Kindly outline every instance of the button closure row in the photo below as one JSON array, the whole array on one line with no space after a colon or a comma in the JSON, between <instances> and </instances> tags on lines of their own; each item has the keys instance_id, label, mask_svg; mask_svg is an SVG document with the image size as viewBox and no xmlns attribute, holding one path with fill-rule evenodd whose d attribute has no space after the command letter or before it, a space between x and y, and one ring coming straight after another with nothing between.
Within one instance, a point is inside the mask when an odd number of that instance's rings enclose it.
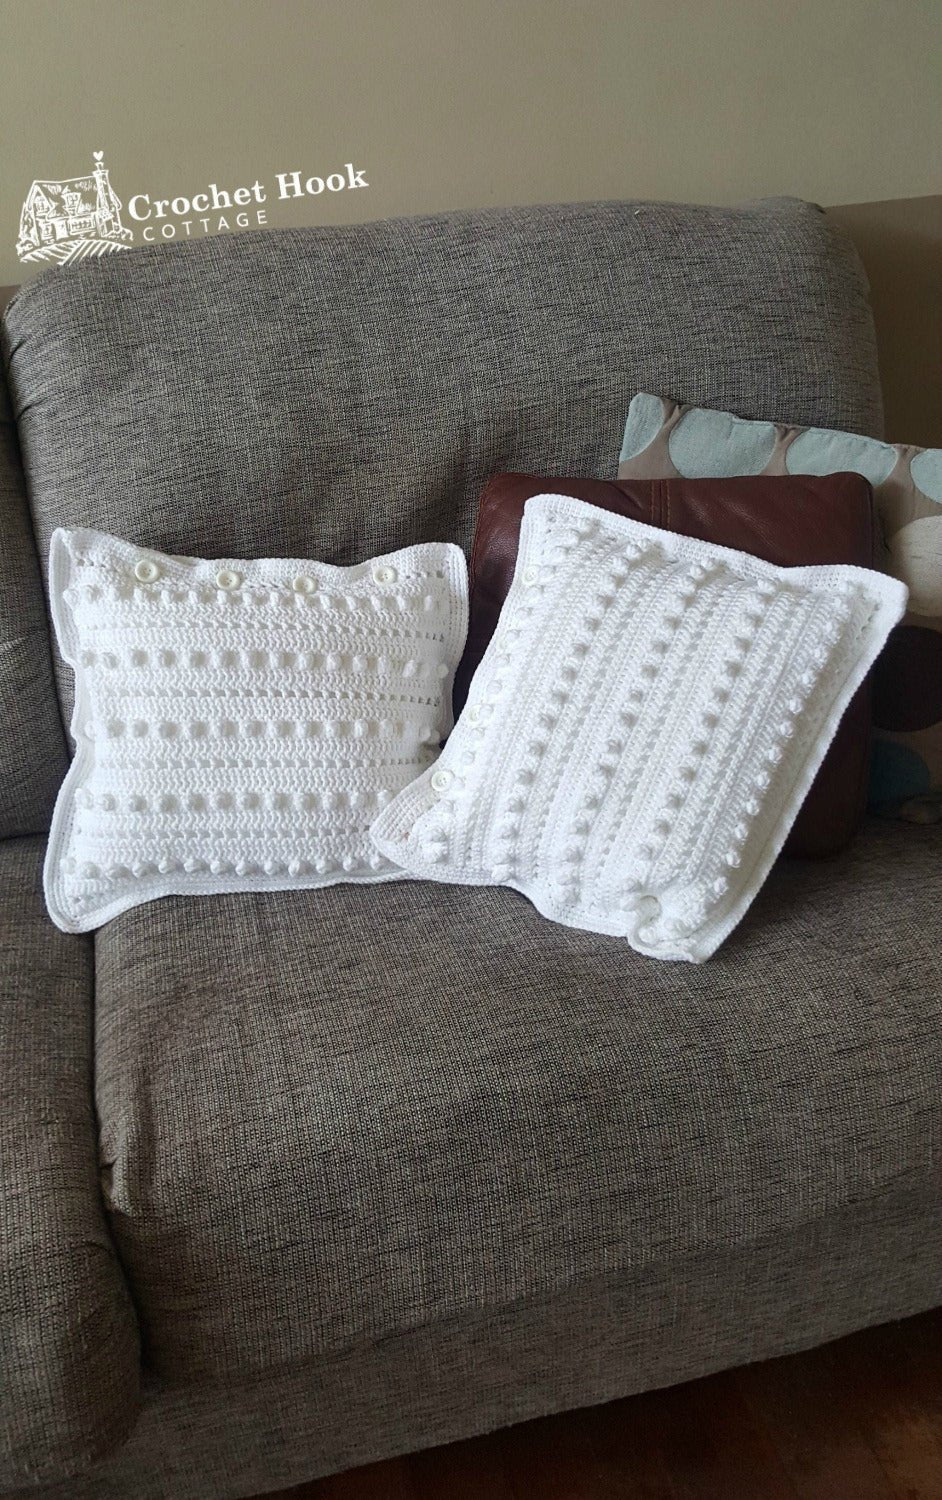
<instances>
[{"instance_id":1,"label":"button closure row","mask_svg":"<svg viewBox=\"0 0 942 1500\"><path fill-rule=\"evenodd\" d=\"M134 575L141 583L151 583L160 578L162 571L159 565L151 559L140 558L134 566ZM216 574L215 581L217 588L227 591L234 591L242 585L243 577L239 572L231 569L221 569ZM317 580L309 575L299 575L292 580L292 587L298 594L311 594L317 589Z\"/></svg>"},{"instance_id":2,"label":"button closure row","mask_svg":"<svg viewBox=\"0 0 942 1500\"><path fill-rule=\"evenodd\" d=\"M162 569L155 561L147 558L139 558L133 569L135 578L142 583L153 583L161 577ZM243 582L243 576L235 570L224 568L218 571L215 578L216 586L220 589L229 592L239 589ZM292 579L291 587L297 594L306 595L314 593L318 586L316 578L310 575L301 574ZM398 577L396 569L388 565L379 565L373 571L374 581L381 584L394 584Z\"/></svg>"}]
</instances>

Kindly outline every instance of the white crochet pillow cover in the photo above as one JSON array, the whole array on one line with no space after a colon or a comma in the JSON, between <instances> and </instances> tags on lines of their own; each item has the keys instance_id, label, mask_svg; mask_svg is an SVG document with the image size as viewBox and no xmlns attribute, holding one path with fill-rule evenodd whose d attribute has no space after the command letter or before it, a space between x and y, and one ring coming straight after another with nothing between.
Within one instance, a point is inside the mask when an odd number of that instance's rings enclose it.
<instances>
[{"instance_id":1,"label":"white crochet pillow cover","mask_svg":"<svg viewBox=\"0 0 942 1500\"><path fill-rule=\"evenodd\" d=\"M402 869L378 852L367 832L379 809L434 759L451 725L451 684L467 630L467 569L461 549L444 542L412 546L352 567L303 560L201 560L163 555L94 530L56 530L50 550L50 607L62 655L74 670L76 690L72 728L77 750L55 806L44 872L46 901L54 922L66 931L88 931L131 906L165 895L319 887L342 881L377 882L402 877Z\"/></svg>"},{"instance_id":2,"label":"white crochet pillow cover","mask_svg":"<svg viewBox=\"0 0 942 1500\"><path fill-rule=\"evenodd\" d=\"M625 939L639 952L657 958L701 962L711 955L744 915L778 853L848 702L906 606L906 588L895 580L854 566L781 568L736 551L659 530L560 495L540 495L526 504L514 579L493 638L471 685L467 703L440 758L379 814L372 831L378 849L418 877L483 885L508 885L526 895L546 918Z\"/></svg>"}]
</instances>

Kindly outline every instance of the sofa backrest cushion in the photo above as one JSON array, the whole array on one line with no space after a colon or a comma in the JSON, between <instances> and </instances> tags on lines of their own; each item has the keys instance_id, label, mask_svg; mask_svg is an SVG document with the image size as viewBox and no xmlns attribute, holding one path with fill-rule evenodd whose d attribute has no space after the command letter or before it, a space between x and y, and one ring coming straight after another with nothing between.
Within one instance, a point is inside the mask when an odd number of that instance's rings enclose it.
<instances>
[{"instance_id":1,"label":"sofa backrest cushion","mask_svg":"<svg viewBox=\"0 0 942 1500\"><path fill-rule=\"evenodd\" d=\"M298 556L345 564L421 540L470 541L478 496L489 475L500 470L613 475L625 410L636 389L655 389L738 413L880 434L881 405L866 284L854 251L821 210L795 200L772 200L735 209L618 202L467 212L339 227L253 232L136 249L48 271L18 293L6 313L6 350L37 534L44 550L54 527L92 526L163 551L202 556Z\"/></svg>"}]
</instances>

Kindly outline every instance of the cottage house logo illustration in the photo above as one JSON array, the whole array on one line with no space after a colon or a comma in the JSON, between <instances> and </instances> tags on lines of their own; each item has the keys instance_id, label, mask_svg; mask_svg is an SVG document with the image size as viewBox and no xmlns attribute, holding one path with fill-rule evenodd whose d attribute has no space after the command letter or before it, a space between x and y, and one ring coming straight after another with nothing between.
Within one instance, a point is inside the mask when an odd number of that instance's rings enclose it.
<instances>
[{"instance_id":1,"label":"cottage house logo illustration","mask_svg":"<svg viewBox=\"0 0 942 1500\"><path fill-rule=\"evenodd\" d=\"M134 236L121 222L122 203L111 186L108 171L103 164L103 151L94 151L94 171L89 175L67 179L34 181L22 208L16 253L23 262L47 262L64 264L91 255L97 256L130 247Z\"/></svg>"}]
</instances>

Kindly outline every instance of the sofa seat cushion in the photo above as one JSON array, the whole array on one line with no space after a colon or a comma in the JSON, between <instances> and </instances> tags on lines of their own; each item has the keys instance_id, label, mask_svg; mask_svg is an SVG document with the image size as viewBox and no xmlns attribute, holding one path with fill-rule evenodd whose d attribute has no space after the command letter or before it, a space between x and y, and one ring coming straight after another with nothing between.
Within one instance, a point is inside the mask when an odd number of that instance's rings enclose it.
<instances>
[{"instance_id":1,"label":"sofa seat cushion","mask_svg":"<svg viewBox=\"0 0 942 1500\"><path fill-rule=\"evenodd\" d=\"M548 924L516 892L417 883L162 902L123 914L97 935L97 1088L112 1221L143 1323L146 1362L164 1378L235 1380L378 1340L432 1321L553 1296L569 1285L678 1262L681 1277L707 1252L776 1245L863 1202L878 1222L884 1203L935 1196L942 1139L942 919L935 885L941 832L873 822L836 861L778 866L741 926L709 965L655 964L613 940Z\"/></svg>"}]
</instances>

